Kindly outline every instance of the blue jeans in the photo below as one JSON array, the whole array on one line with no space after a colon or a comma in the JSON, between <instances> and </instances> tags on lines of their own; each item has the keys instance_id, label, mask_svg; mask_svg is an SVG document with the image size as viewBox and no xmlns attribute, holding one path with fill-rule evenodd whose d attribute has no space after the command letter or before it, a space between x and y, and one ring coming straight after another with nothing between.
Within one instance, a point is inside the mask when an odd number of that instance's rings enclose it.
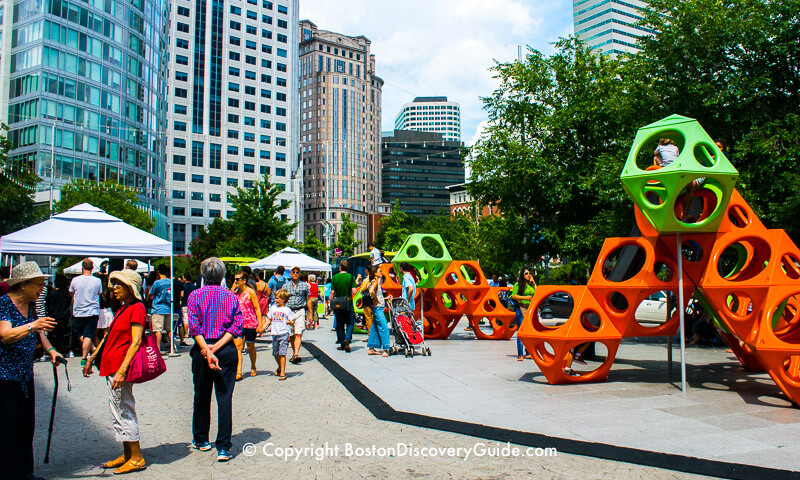
<instances>
[{"instance_id":1,"label":"blue jeans","mask_svg":"<svg viewBox=\"0 0 800 480\"><path fill-rule=\"evenodd\" d=\"M348 311L343 312L334 312L335 324L337 339L337 343L341 344L344 341L351 343L354 324L352 320L352 312Z\"/></svg>"},{"instance_id":2,"label":"blue jeans","mask_svg":"<svg viewBox=\"0 0 800 480\"><path fill-rule=\"evenodd\" d=\"M381 349L386 350L390 348L389 339L389 335L387 321L384 314L384 307L374 306L376 307L372 307L373 319L368 338L367 347L374 349Z\"/></svg>"},{"instance_id":3,"label":"blue jeans","mask_svg":"<svg viewBox=\"0 0 800 480\"><path fill-rule=\"evenodd\" d=\"M518 330L521 325L524 317L521 309L518 305L515 310L515 324ZM525 356L525 350L523 345L517 334L517 356Z\"/></svg>"}]
</instances>

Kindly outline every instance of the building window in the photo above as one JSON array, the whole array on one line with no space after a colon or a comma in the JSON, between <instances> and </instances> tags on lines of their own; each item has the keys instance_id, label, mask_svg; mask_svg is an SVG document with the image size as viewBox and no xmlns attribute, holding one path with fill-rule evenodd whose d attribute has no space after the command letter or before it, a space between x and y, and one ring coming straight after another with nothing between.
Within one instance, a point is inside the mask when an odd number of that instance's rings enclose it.
<instances>
[{"instance_id":1,"label":"building window","mask_svg":"<svg viewBox=\"0 0 800 480\"><path fill-rule=\"evenodd\" d=\"M173 164L181 165L185 165L186 161L186 157L183 155L173 155Z\"/></svg>"},{"instance_id":2,"label":"building window","mask_svg":"<svg viewBox=\"0 0 800 480\"><path fill-rule=\"evenodd\" d=\"M192 174L191 179L192 183L203 183L204 179L204 175Z\"/></svg>"},{"instance_id":3,"label":"building window","mask_svg":"<svg viewBox=\"0 0 800 480\"><path fill-rule=\"evenodd\" d=\"M173 216L185 216L185 208L183 207L173 207Z\"/></svg>"},{"instance_id":4,"label":"building window","mask_svg":"<svg viewBox=\"0 0 800 480\"><path fill-rule=\"evenodd\" d=\"M178 15L188 17L190 16L190 11L187 7L183 7L179 6L177 9L177 11Z\"/></svg>"},{"instance_id":5,"label":"building window","mask_svg":"<svg viewBox=\"0 0 800 480\"><path fill-rule=\"evenodd\" d=\"M186 140L184 139L175 138L173 141L173 146L176 148L186 148Z\"/></svg>"},{"instance_id":6,"label":"building window","mask_svg":"<svg viewBox=\"0 0 800 480\"><path fill-rule=\"evenodd\" d=\"M243 169L244 173L254 173L255 171L255 166L252 164L244 164L244 165Z\"/></svg>"},{"instance_id":7,"label":"building window","mask_svg":"<svg viewBox=\"0 0 800 480\"><path fill-rule=\"evenodd\" d=\"M240 88L238 83L230 82L229 81L228 89L229 91L238 92Z\"/></svg>"},{"instance_id":8,"label":"building window","mask_svg":"<svg viewBox=\"0 0 800 480\"><path fill-rule=\"evenodd\" d=\"M172 198L175 199L185 199L185 191L179 190L173 190L172 193Z\"/></svg>"},{"instance_id":9,"label":"building window","mask_svg":"<svg viewBox=\"0 0 800 480\"><path fill-rule=\"evenodd\" d=\"M235 178L227 178L226 181L227 186L232 187L238 187L238 180Z\"/></svg>"},{"instance_id":10,"label":"building window","mask_svg":"<svg viewBox=\"0 0 800 480\"><path fill-rule=\"evenodd\" d=\"M209 184L212 185L221 185L221 177L215 176L209 176Z\"/></svg>"},{"instance_id":11,"label":"building window","mask_svg":"<svg viewBox=\"0 0 800 480\"><path fill-rule=\"evenodd\" d=\"M227 161L227 170L230 171L238 171L238 163L229 161L228 163Z\"/></svg>"},{"instance_id":12,"label":"building window","mask_svg":"<svg viewBox=\"0 0 800 480\"><path fill-rule=\"evenodd\" d=\"M203 215L203 209L199 208L192 208L191 211L191 216L194 217L202 217Z\"/></svg>"},{"instance_id":13,"label":"building window","mask_svg":"<svg viewBox=\"0 0 800 480\"><path fill-rule=\"evenodd\" d=\"M177 30L180 32L189 33L189 25L181 22L178 22L177 25Z\"/></svg>"},{"instance_id":14,"label":"building window","mask_svg":"<svg viewBox=\"0 0 800 480\"><path fill-rule=\"evenodd\" d=\"M181 182L185 181L185 173L179 172L173 172L173 181L181 181Z\"/></svg>"},{"instance_id":15,"label":"building window","mask_svg":"<svg viewBox=\"0 0 800 480\"><path fill-rule=\"evenodd\" d=\"M212 193L210 194L209 195L209 201L212 202L221 202L221 195L218 193Z\"/></svg>"},{"instance_id":16,"label":"building window","mask_svg":"<svg viewBox=\"0 0 800 480\"><path fill-rule=\"evenodd\" d=\"M201 192L191 192L191 200L200 201L204 200L203 199L203 193Z\"/></svg>"}]
</instances>

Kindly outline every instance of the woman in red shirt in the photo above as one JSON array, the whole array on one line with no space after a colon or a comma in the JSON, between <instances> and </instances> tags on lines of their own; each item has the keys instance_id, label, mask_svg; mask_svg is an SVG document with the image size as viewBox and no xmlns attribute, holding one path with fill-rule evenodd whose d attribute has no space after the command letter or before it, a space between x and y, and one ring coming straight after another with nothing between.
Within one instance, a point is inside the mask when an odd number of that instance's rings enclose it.
<instances>
[{"instance_id":1,"label":"woman in red shirt","mask_svg":"<svg viewBox=\"0 0 800 480\"><path fill-rule=\"evenodd\" d=\"M141 277L135 271L125 270L112 272L109 278L115 298L123 304L118 311L105 338L99 371L99 375L105 376L110 398L110 405L116 439L123 442L124 452L121 456L104 464L103 468L116 468L114 474L120 474L143 470L145 465L140 446L139 428L132 388L133 384L125 381L128 368L141 343L146 322L146 311L140 295L141 285ZM92 366L99 350L98 348L88 360L83 371L84 376L88 377L93 373Z\"/></svg>"},{"instance_id":2,"label":"woman in red shirt","mask_svg":"<svg viewBox=\"0 0 800 480\"><path fill-rule=\"evenodd\" d=\"M319 326L318 310L319 294L319 287L316 275L310 274L308 277L309 289L310 291L309 296L311 299L311 308L312 310L307 317L307 329L314 329Z\"/></svg>"}]
</instances>

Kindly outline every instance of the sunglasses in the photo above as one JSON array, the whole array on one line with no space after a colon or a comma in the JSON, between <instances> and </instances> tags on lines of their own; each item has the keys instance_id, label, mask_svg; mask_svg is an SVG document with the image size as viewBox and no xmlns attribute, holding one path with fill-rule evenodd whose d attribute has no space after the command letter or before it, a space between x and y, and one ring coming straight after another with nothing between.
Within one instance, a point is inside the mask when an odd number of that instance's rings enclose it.
<instances>
[{"instance_id":1,"label":"sunglasses","mask_svg":"<svg viewBox=\"0 0 800 480\"><path fill-rule=\"evenodd\" d=\"M235 277L234 280L237 281L241 281L245 279L242 277Z\"/></svg>"},{"instance_id":2,"label":"sunglasses","mask_svg":"<svg viewBox=\"0 0 800 480\"><path fill-rule=\"evenodd\" d=\"M299 271L291 271L291 274L298 274L301 272Z\"/></svg>"}]
</instances>

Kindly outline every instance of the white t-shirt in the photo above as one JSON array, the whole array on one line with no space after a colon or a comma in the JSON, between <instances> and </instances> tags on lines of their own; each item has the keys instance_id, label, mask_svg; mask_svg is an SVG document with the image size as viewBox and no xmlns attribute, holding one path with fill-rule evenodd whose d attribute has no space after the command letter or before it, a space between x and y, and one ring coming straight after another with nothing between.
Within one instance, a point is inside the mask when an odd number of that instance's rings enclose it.
<instances>
[{"instance_id":1,"label":"white t-shirt","mask_svg":"<svg viewBox=\"0 0 800 480\"><path fill-rule=\"evenodd\" d=\"M270 327L271 329L271 335L275 336L276 335L289 334L290 330L289 325L286 323L294 318L294 314L291 309L285 306L283 307L279 307L275 304L273 304L268 311L267 317L271 323Z\"/></svg>"},{"instance_id":2,"label":"white t-shirt","mask_svg":"<svg viewBox=\"0 0 800 480\"><path fill-rule=\"evenodd\" d=\"M379 265L381 262L381 254L380 250L376 247L374 247L370 252L371 262L373 266L375 265Z\"/></svg>"},{"instance_id":3,"label":"white t-shirt","mask_svg":"<svg viewBox=\"0 0 800 480\"><path fill-rule=\"evenodd\" d=\"M93 276L81 275L76 277L72 280L68 291L73 294L73 316L78 317L86 317L98 315L100 311L99 302L99 297L102 292L102 283L100 279Z\"/></svg>"}]
</instances>

